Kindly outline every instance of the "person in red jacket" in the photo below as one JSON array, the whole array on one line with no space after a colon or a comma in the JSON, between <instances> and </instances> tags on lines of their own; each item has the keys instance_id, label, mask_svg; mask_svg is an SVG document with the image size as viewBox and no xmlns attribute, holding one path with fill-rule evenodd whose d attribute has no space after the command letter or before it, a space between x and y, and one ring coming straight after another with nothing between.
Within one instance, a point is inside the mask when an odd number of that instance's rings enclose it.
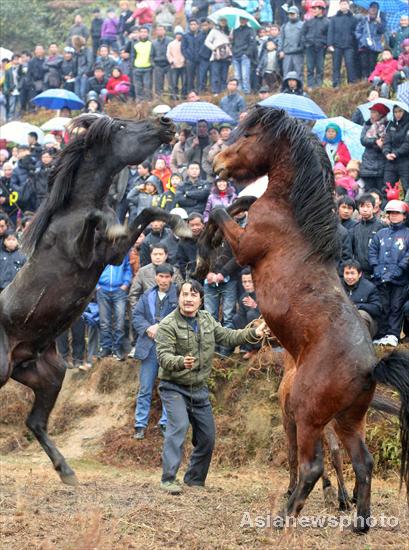
<instances>
[{"instance_id":1,"label":"person in red jacket","mask_svg":"<svg viewBox=\"0 0 409 550\"><path fill-rule=\"evenodd\" d=\"M398 85L403 81L409 78L409 38L407 38L402 41L401 46L401 53L398 58L398 65L397 70L394 75L393 80L392 87L394 92L396 93Z\"/></svg>"},{"instance_id":2,"label":"person in red jacket","mask_svg":"<svg viewBox=\"0 0 409 550\"><path fill-rule=\"evenodd\" d=\"M380 87L380 97L387 98L389 97L390 87L392 84L394 75L398 67L398 61L393 58L391 50L387 48L382 51L381 61L376 64L375 68L368 78L369 82L371 82L374 88Z\"/></svg>"},{"instance_id":3,"label":"person in red jacket","mask_svg":"<svg viewBox=\"0 0 409 550\"><path fill-rule=\"evenodd\" d=\"M350 152L345 144L342 140L342 129L335 123L332 122L327 124L322 144L324 147L331 162L332 168L338 162L342 163L346 167L351 158Z\"/></svg>"},{"instance_id":4,"label":"person in red jacket","mask_svg":"<svg viewBox=\"0 0 409 550\"><path fill-rule=\"evenodd\" d=\"M121 68L114 67L111 72L111 76L108 81L106 88L108 93L107 100L116 97L121 99L126 100L129 93L131 84L129 78L126 74L122 74Z\"/></svg>"},{"instance_id":5,"label":"person in red jacket","mask_svg":"<svg viewBox=\"0 0 409 550\"><path fill-rule=\"evenodd\" d=\"M136 0L136 8L132 14L126 22L131 24L134 20L136 25L151 28L152 24L153 24L154 12L150 5L152 3L145 0Z\"/></svg>"}]
</instances>

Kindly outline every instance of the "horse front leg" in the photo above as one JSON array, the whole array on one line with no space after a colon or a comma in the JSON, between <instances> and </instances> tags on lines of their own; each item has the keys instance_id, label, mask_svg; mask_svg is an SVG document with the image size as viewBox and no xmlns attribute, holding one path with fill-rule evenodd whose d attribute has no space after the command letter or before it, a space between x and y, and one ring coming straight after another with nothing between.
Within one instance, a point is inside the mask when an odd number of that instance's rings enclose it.
<instances>
[{"instance_id":1,"label":"horse front leg","mask_svg":"<svg viewBox=\"0 0 409 550\"><path fill-rule=\"evenodd\" d=\"M10 377L11 373L11 364L10 349L8 337L6 332L4 328L0 322L0 388L4 385Z\"/></svg>"},{"instance_id":2,"label":"horse front leg","mask_svg":"<svg viewBox=\"0 0 409 550\"><path fill-rule=\"evenodd\" d=\"M58 354L54 343L42 353L39 359L24 363L14 368L12 378L33 390L35 397L34 404L26 422L27 427L31 430L50 459L55 469L64 483L70 485L77 485L78 481L73 470L69 467L64 458L48 435L47 430L48 419L58 396L64 379L66 369L63 360Z\"/></svg>"},{"instance_id":3,"label":"horse front leg","mask_svg":"<svg viewBox=\"0 0 409 550\"><path fill-rule=\"evenodd\" d=\"M95 209L88 213L85 218L80 232L76 238L71 243L72 250L70 255L82 269L89 269L95 261L95 235L97 226L106 228L110 218L102 211Z\"/></svg>"}]
</instances>

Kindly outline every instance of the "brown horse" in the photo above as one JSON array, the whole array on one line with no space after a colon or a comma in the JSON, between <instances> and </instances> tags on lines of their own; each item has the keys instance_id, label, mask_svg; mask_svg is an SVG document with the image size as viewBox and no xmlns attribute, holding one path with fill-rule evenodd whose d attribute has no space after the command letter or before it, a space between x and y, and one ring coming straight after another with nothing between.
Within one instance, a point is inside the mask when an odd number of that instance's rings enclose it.
<instances>
[{"instance_id":1,"label":"brown horse","mask_svg":"<svg viewBox=\"0 0 409 550\"><path fill-rule=\"evenodd\" d=\"M49 182L50 191L31 224L25 239L28 261L13 281L0 295L0 388L10 377L34 390L35 398L27 423L49 457L63 482L69 484L77 484L76 476L47 434L47 423L63 382L66 366L56 350L55 338L70 326L86 307L104 267L108 264L120 264L133 244L146 226L154 220L164 220L179 234L186 234L186 227L178 216L173 216L160 209L153 208L145 209L128 227L117 225L114 211L108 207L107 197L113 176L128 164L140 164L163 143L171 142L175 129L170 120L150 121L132 121L88 114L74 119L73 128L79 132L62 152Z\"/></svg>"},{"instance_id":2,"label":"brown horse","mask_svg":"<svg viewBox=\"0 0 409 550\"><path fill-rule=\"evenodd\" d=\"M398 350L378 362L368 333L355 307L345 294L336 270L336 261L340 248L333 196L334 184L331 166L323 148L307 127L288 117L284 111L255 107L239 126L233 143L216 157L214 168L219 175L245 183L268 174L268 187L264 194L249 207L247 226L243 230L224 209L213 210L199 248L200 257L199 272L205 272L209 249L218 239L216 234L219 227L240 264L251 266L261 313L274 334L293 358L297 370L290 396L291 406L295 418L299 469L298 483L286 506L285 515L299 515L306 499L323 472L323 464L321 438L326 425L333 419L335 429L351 459L357 481L357 515L356 530L366 532L369 527L371 482L373 460L366 446L364 436L365 416L377 382L388 384L399 390L401 398L400 420L402 449L401 477L409 494L409 357Z\"/></svg>"}]
</instances>

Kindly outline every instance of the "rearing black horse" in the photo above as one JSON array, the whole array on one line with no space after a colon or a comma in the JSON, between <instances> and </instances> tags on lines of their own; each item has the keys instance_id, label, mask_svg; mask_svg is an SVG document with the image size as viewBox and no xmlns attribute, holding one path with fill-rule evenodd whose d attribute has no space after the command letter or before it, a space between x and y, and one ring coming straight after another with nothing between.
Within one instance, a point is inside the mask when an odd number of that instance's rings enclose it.
<instances>
[{"instance_id":1,"label":"rearing black horse","mask_svg":"<svg viewBox=\"0 0 409 550\"><path fill-rule=\"evenodd\" d=\"M189 230L178 216L172 216L160 209L150 208L143 211L129 227L118 225L113 211L107 204L107 195L113 176L128 164L139 164L157 149L160 144L170 142L174 134L174 126L167 118L156 121L134 121L114 119L107 116L83 115L74 120L73 127L76 135L60 155L49 183L50 187L48 196L40 208L28 230L24 243L29 259L13 281L0 295L0 387L11 377L34 390L35 400L27 423L51 460L62 481L68 484L77 484L76 476L47 434L48 419L60 391L65 373L65 364L56 351L55 338L70 326L85 308L106 264L120 264L130 248L146 226L155 219L165 220L178 234L186 235Z\"/></svg>"}]
</instances>

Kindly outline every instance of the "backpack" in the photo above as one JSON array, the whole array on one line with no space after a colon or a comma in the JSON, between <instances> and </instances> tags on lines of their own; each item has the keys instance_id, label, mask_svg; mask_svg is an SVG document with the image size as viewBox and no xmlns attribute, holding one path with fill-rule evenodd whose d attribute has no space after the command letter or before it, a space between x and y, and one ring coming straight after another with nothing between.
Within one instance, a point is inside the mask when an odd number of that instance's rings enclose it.
<instances>
[{"instance_id":1,"label":"backpack","mask_svg":"<svg viewBox=\"0 0 409 550\"><path fill-rule=\"evenodd\" d=\"M214 60L223 60L228 59L232 57L232 50L229 44L225 44L221 45L216 48L213 53L213 56Z\"/></svg>"}]
</instances>

